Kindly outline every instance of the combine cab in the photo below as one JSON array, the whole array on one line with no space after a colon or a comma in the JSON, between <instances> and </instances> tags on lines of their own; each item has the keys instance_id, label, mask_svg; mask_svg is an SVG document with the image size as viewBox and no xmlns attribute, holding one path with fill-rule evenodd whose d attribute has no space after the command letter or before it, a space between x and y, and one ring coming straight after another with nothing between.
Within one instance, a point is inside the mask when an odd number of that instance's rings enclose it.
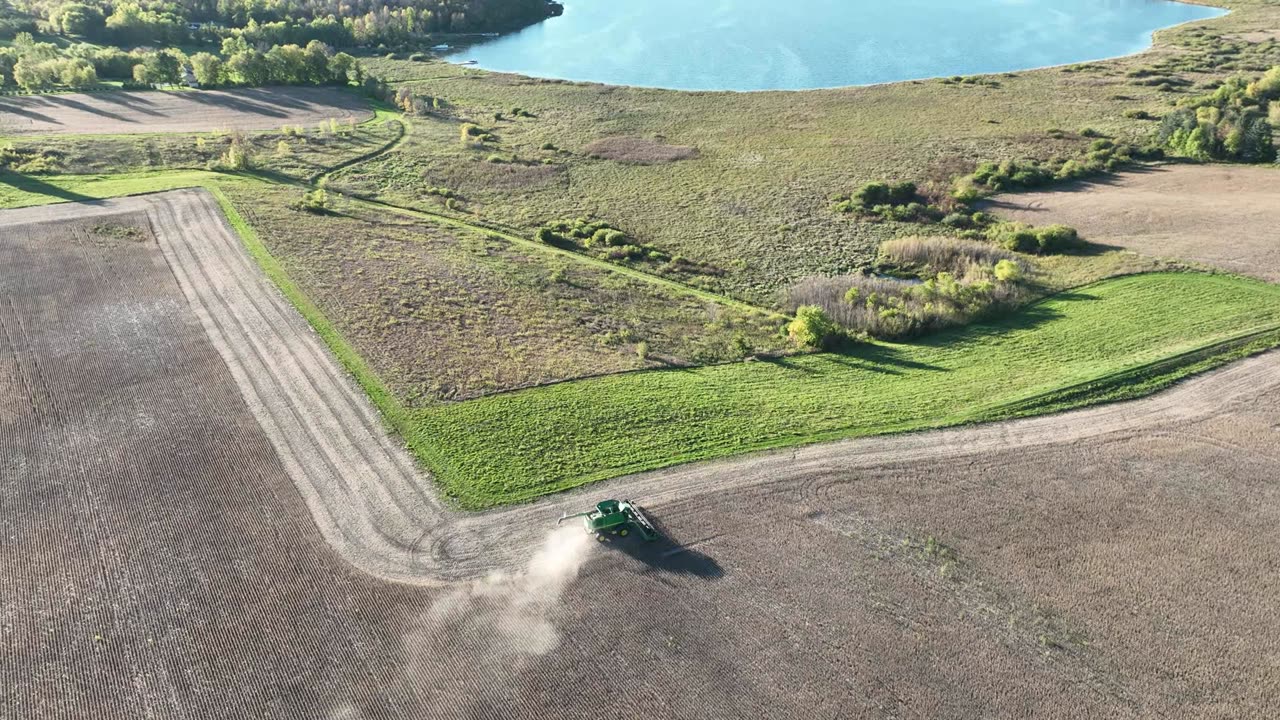
<instances>
[{"instance_id":1,"label":"combine cab","mask_svg":"<svg viewBox=\"0 0 1280 720\"><path fill-rule=\"evenodd\" d=\"M558 523L570 518L583 517L585 530L603 541L610 535L625 537L634 531L647 541L658 540L659 534L654 527L637 506L628 500L605 500L598 503L593 511L561 516Z\"/></svg>"}]
</instances>

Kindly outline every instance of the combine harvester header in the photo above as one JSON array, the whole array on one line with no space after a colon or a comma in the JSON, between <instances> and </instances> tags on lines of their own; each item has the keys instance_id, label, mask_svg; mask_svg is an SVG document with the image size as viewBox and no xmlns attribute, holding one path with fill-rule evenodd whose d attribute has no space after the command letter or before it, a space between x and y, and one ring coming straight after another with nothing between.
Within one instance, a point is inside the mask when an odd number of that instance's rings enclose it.
<instances>
[{"instance_id":1,"label":"combine harvester header","mask_svg":"<svg viewBox=\"0 0 1280 720\"><path fill-rule=\"evenodd\" d=\"M636 505L629 500L610 500L600 501L593 510L570 515L562 515L557 524L571 518L583 517L585 530L604 542L609 534L625 538L634 529L645 541L655 541L660 535L652 524Z\"/></svg>"}]
</instances>

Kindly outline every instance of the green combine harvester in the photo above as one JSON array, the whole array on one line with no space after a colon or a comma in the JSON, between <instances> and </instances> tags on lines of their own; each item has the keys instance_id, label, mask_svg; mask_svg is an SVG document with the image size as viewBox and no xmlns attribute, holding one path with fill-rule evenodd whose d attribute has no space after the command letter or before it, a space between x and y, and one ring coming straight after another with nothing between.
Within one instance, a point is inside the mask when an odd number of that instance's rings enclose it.
<instances>
[{"instance_id":1,"label":"green combine harvester","mask_svg":"<svg viewBox=\"0 0 1280 720\"><path fill-rule=\"evenodd\" d=\"M587 532L595 535L601 541L606 540L608 535L626 537L633 531L637 533L646 541L656 541L660 536L652 524L630 500L610 500L599 501L594 510L570 515L562 515L557 524L571 518L584 517L584 526Z\"/></svg>"}]
</instances>

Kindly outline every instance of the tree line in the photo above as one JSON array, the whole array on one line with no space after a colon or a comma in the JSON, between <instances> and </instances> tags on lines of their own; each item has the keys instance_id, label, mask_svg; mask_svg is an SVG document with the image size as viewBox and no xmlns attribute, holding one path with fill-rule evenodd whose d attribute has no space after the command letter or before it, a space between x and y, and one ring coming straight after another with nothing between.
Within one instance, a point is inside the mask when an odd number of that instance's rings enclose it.
<instances>
[{"instance_id":1,"label":"tree line","mask_svg":"<svg viewBox=\"0 0 1280 720\"><path fill-rule=\"evenodd\" d=\"M380 0L12 0L14 6L30 17L34 28L24 25L19 17L6 25L0 12L0 38L7 28L81 37L91 41L127 47L148 44L173 45L212 42L239 35L253 45L306 44L314 39L336 47L405 43L428 33L474 33L507 30L534 23L559 12L560 6L547 0L406 0L392 6Z\"/></svg>"},{"instance_id":2,"label":"tree line","mask_svg":"<svg viewBox=\"0 0 1280 720\"><path fill-rule=\"evenodd\" d=\"M1265 163L1275 161L1277 154L1273 137L1274 126L1280 123L1280 66L1276 66L1257 79L1233 78L1220 85L1212 94L1186 101L1163 118L1159 138L1174 154L1198 160L1226 160L1251 163Z\"/></svg>"},{"instance_id":3,"label":"tree line","mask_svg":"<svg viewBox=\"0 0 1280 720\"><path fill-rule=\"evenodd\" d=\"M125 51L115 47L99 47L82 43L62 49L51 43L35 41L29 33L18 33L10 47L0 48L0 86L13 85L32 91L61 86L73 89L90 88L104 78L119 79L132 86L173 85L187 82L187 72L200 87L320 84L362 84L365 80L364 72L356 58L313 40L304 47L292 44L274 46L265 51L250 46L241 38L227 38L219 53L199 52L189 55L177 49Z\"/></svg>"}]
</instances>

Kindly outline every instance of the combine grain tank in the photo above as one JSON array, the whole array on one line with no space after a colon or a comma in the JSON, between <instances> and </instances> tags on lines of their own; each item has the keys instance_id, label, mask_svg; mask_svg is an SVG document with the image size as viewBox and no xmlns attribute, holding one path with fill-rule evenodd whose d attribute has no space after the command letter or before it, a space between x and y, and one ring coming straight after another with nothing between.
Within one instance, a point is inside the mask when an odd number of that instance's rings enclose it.
<instances>
[{"instance_id":1,"label":"combine grain tank","mask_svg":"<svg viewBox=\"0 0 1280 720\"><path fill-rule=\"evenodd\" d=\"M659 533L636 505L629 500L609 500L600 501L593 510L571 515L566 514L559 519L558 524L569 518L583 517L585 530L604 541L610 535L625 537L634 531L647 541L658 540Z\"/></svg>"}]
</instances>

